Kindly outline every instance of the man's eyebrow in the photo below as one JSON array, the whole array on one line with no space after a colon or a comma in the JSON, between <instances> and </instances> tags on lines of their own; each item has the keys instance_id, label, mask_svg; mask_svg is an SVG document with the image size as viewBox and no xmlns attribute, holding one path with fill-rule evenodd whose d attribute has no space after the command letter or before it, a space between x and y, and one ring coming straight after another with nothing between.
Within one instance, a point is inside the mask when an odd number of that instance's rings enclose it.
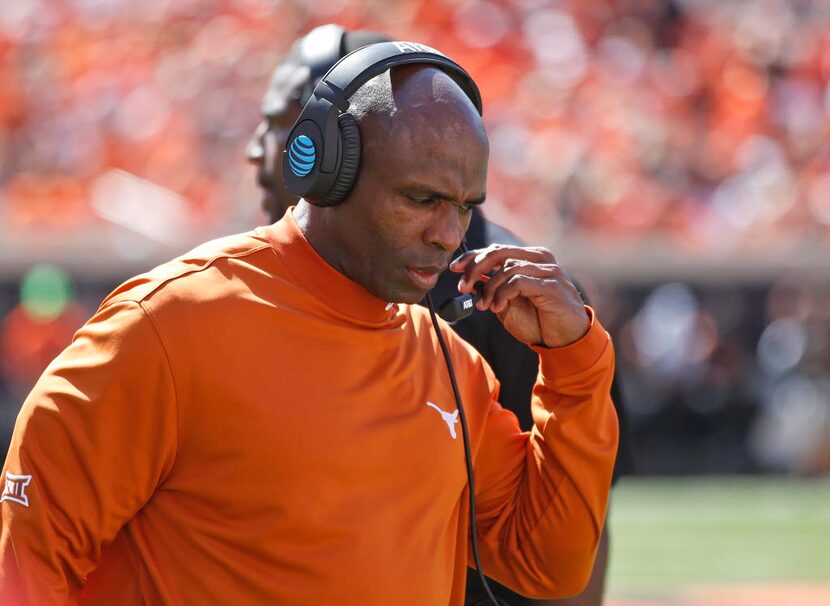
<instances>
[{"instance_id":1,"label":"man's eyebrow","mask_svg":"<svg viewBox=\"0 0 830 606\"><path fill-rule=\"evenodd\" d=\"M451 202L451 203L455 204L457 203L455 198L447 193L418 186L412 187L404 187L399 190L406 195L415 195L419 197ZM470 200L465 200L462 204L477 206L483 204L486 199L486 194L482 194L480 197Z\"/></svg>"}]
</instances>

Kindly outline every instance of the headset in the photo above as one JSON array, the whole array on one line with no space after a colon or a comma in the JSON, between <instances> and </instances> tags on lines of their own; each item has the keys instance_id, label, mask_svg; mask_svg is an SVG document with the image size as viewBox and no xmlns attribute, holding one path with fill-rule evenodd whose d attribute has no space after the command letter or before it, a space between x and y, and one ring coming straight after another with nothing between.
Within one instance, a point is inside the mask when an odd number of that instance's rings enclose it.
<instances>
[{"instance_id":1,"label":"headset","mask_svg":"<svg viewBox=\"0 0 830 606\"><path fill-rule=\"evenodd\" d=\"M365 46L347 55L335 63L315 87L287 138L283 156L283 176L288 191L318 206L332 206L343 202L351 191L358 173L361 148L359 130L354 116L348 112L349 98L367 81L393 67L408 64L427 64L439 68L452 78L462 89L481 115L483 111L480 92L474 81L462 67L438 51L422 44L402 41L392 41Z\"/></svg>"},{"instance_id":2,"label":"headset","mask_svg":"<svg viewBox=\"0 0 830 606\"><path fill-rule=\"evenodd\" d=\"M373 44L360 48L338 60L314 88L288 136L283 153L283 177L287 190L317 206L334 206L344 201L351 191L358 173L361 149L359 130L356 120L349 112L349 98L365 83L374 77L396 66L411 64L424 64L437 67L451 77L465 93L480 114L484 114L478 86L462 67L438 51L422 44L402 41L392 41ZM461 424L468 480L471 544L475 565L489 599L495 605L502 604L493 594L483 573L478 551L475 517L476 510L472 458L466 418L450 355L439 326L431 299L427 294L426 303L448 370ZM299 49L310 68L313 83L316 69L342 54L343 28L328 26L314 31L317 36L315 44L303 43ZM457 303L466 315L471 312L474 301ZM460 295L459 300L470 295Z\"/></svg>"},{"instance_id":3,"label":"headset","mask_svg":"<svg viewBox=\"0 0 830 606\"><path fill-rule=\"evenodd\" d=\"M319 171L315 174L314 162L317 158L317 148L312 148L300 132L292 139L296 125L287 139L283 160L283 175L306 181L312 190L316 185L312 179L322 179L328 182L319 184L320 190L332 181L336 186L340 180L345 185L334 188L335 192L346 191L340 195L333 195L331 189L321 194L322 201L310 199L310 194L302 194L291 189L287 178L286 185L291 191L320 206L336 205L347 196L356 177L360 151L360 138L353 117L344 111L337 116L339 139L336 144L324 145L332 139L323 140L322 153L328 148L331 154L342 150L344 140L355 141L357 146L340 155L349 158L345 165L344 175L321 176ZM314 29L299 41L290 54L309 69L309 79L295 97L306 107L315 92L316 84L327 77L331 81L333 68L344 56L345 29L337 24L327 24ZM439 63L432 63L432 58L420 60L425 63L431 63L445 70L450 70L455 80L463 82L463 88L481 115L482 111L480 95L476 84L465 70L435 50L420 44L389 41L395 48L386 51L386 60L379 53L365 59L354 58L354 70L359 70L358 79L346 84L352 93L342 93L346 98L375 74L373 63L383 62L381 71L399 63L395 58L405 55L406 63L411 63L414 49L423 49L417 52L434 54ZM475 302L480 298L482 282L478 281L475 294L459 295L446 300L436 308L437 315L446 321L454 323L473 314ZM325 98L317 104L329 104L313 112L303 110L295 125L307 119L312 121L318 132L326 132L319 127L327 123L338 110L338 103L333 104ZM459 253L468 251L463 241ZM340 167L344 166L342 156L339 160ZM325 116L324 120L314 119L318 116Z\"/></svg>"}]
</instances>

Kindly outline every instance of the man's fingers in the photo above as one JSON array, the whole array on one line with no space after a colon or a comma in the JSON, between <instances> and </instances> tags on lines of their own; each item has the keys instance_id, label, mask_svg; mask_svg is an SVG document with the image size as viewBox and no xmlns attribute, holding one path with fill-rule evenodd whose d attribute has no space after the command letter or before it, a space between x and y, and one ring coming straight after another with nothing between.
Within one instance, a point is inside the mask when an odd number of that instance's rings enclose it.
<instances>
[{"instance_id":1,"label":"man's fingers","mask_svg":"<svg viewBox=\"0 0 830 606\"><path fill-rule=\"evenodd\" d=\"M454 272L459 273L463 271L469 263L475 256L476 251L468 251L463 253L451 261L449 265L449 269Z\"/></svg>"},{"instance_id":2,"label":"man's fingers","mask_svg":"<svg viewBox=\"0 0 830 606\"><path fill-rule=\"evenodd\" d=\"M474 250L464 254L451 265L451 270L464 273L459 282L459 291L464 292L472 292L476 281L480 280L481 276L501 267L511 260L522 260L537 264L555 264L556 260L553 254L547 249L540 247L520 247L495 244L483 249Z\"/></svg>"},{"instance_id":3,"label":"man's fingers","mask_svg":"<svg viewBox=\"0 0 830 606\"><path fill-rule=\"evenodd\" d=\"M485 283L482 293L482 297L476 305L481 310L487 309L493 301L495 295L501 287L515 276L520 275L556 279L560 279L564 276L561 268L555 264L537 264L529 261L517 259L509 259L505 264L502 270L493 275L490 280Z\"/></svg>"},{"instance_id":4,"label":"man's fingers","mask_svg":"<svg viewBox=\"0 0 830 606\"><path fill-rule=\"evenodd\" d=\"M493 300L491 309L494 313L499 314L505 310L510 301L518 297L526 297L543 296L548 288L558 281L554 278L549 278L539 277L517 274L512 277L496 292Z\"/></svg>"}]
</instances>

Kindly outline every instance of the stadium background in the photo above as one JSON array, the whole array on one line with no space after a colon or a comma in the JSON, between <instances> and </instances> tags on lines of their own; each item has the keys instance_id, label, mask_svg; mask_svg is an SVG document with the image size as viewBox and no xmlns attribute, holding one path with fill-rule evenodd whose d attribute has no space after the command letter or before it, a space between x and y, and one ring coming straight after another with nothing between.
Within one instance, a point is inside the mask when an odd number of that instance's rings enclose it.
<instances>
[{"instance_id":1,"label":"stadium background","mask_svg":"<svg viewBox=\"0 0 830 606\"><path fill-rule=\"evenodd\" d=\"M756 604L762 595L773 603L830 604L830 50L830 1L594 0L328 0L324 2L261 0L14 0L0 4L0 440L4 451L19 405L38 374L105 294L123 279L213 237L246 229L263 221L252 168L244 163L243 149L259 118L258 109L271 70L292 40L314 26L332 21L433 45L466 66L481 87L492 149L486 213L530 242L547 244L587 289L616 340L629 413L635 475L622 481L615 498L610 592L614 603Z\"/></svg>"}]
</instances>

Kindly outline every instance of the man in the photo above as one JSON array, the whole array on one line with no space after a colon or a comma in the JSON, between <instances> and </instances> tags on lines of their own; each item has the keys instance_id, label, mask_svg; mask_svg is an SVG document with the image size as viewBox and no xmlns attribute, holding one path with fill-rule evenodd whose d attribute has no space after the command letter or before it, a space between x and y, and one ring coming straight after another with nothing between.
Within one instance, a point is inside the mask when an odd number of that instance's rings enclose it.
<instances>
[{"instance_id":1,"label":"man","mask_svg":"<svg viewBox=\"0 0 830 606\"><path fill-rule=\"evenodd\" d=\"M470 99L446 72L418 63L384 72L359 89L350 101L364 147L355 187L340 206L320 207L303 200L277 224L209 243L116 289L40 379L21 411L5 466L0 541L0 602L44 604L462 604L468 551L467 488L462 441L444 417L458 411L427 312L417 306L459 246L474 206L484 200L488 149L484 127ZM534 401L537 429L529 436L497 402L498 385L484 361L442 323L469 425L482 564L491 576L525 593L541 596L574 594L587 582L605 514L617 437L616 419L608 394L613 368L611 340L546 249L509 247L474 251L452 262L467 293L481 274L493 273L478 306L495 311L512 334L535 349L541 361Z\"/></svg>"},{"instance_id":2,"label":"man","mask_svg":"<svg viewBox=\"0 0 830 606\"><path fill-rule=\"evenodd\" d=\"M262 206L274 223L299 200L285 188L282 177L281 153L289 131L315 86L336 61L350 52L369 44L388 41L388 37L375 32L363 31L346 31L336 25L329 24L314 29L294 44L289 54L275 69L261 107L262 119L246 149L247 159L257 167L257 179L263 193ZM480 313L455 323L453 327L459 335L474 346L489 363L501 385L499 400L502 405L516 414L523 429L529 431L533 425L530 410L531 393L538 370L537 356L527 346L513 338L494 314ZM536 601L524 598L497 584L493 584L496 594L512 606L554 604L561 606L599 606L602 602L608 551L607 531L604 527L596 563L588 587L580 596L572 599ZM518 239L502 228L485 220L478 206L473 209L470 225L465 238L470 248L484 248L494 243L519 245ZM431 293L436 305L457 293L458 275L446 270ZM485 597L476 571L470 569L468 577L467 603L476 604ZM612 386L615 404L620 400L616 382ZM614 476L621 467L618 460Z\"/></svg>"}]
</instances>

